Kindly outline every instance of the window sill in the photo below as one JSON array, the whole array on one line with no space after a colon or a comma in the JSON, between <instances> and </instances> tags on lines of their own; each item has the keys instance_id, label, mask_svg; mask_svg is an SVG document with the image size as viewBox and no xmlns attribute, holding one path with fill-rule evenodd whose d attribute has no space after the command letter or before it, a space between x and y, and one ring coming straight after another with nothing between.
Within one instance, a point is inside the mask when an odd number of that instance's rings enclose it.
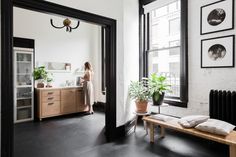
<instances>
[{"instance_id":1,"label":"window sill","mask_svg":"<svg viewBox=\"0 0 236 157\"><path fill-rule=\"evenodd\" d=\"M172 106L183 107L183 108L187 108L187 102L186 101L182 101L179 99L175 99L165 98L164 101L164 103L166 103Z\"/></svg>"}]
</instances>

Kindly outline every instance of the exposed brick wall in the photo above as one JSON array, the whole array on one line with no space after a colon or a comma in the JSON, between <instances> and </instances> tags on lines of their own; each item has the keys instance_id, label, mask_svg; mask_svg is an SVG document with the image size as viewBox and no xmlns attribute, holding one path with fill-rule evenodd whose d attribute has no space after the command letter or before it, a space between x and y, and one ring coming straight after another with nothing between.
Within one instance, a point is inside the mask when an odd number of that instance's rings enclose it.
<instances>
[{"instance_id":1,"label":"exposed brick wall","mask_svg":"<svg viewBox=\"0 0 236 157\"><path fill-rule=\"evenodd\" d=\"M236 90L236 68L222 68L201 69L200 61L201 45L201 39L205 39L215 37L235 34L235 30L233 30L205 35L200 35L200 7L210 3L218 1L219 0L189 0L188 3L188 46L189 46L188 50L189 64L188 62L189 70L189 99L188 108L173 107L171 106L162 108L162 113L170 114L177 116L182 116L192 114L200 114L209 115L209 93L210 89L235 90ZM154 111L158 109L151 107L150 108Z\"/></svg>"}]
</instances>

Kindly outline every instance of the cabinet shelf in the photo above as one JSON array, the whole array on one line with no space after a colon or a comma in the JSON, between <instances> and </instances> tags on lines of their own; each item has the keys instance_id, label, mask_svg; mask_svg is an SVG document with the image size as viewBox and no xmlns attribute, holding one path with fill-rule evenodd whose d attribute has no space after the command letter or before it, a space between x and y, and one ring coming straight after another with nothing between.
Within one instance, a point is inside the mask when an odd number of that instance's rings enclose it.
<instances>
[{"instance_id":1,"label":"cabinet shelf","mask_svg":"<svg viewBox=\"0 0 236 157\"><path fill-rule=\"evenodd\" d=\"M19 119L14 123L20 123L24 122L31 121L34 119L32 118L29 118L25 119L20 119L19 121Z\"/></svg>"},{"instance_id":2,"label":"cabinet shelf","mask_svg":"<svg viewBox=\"0 0 236 157\"><path fill-rule=\"evenodd\" d=\"M17 85L16 88L28 88L32 87L32 85Z\"/></svg>"},{"instance_id":3,"label":"cabinet shelf","mask_svg":"<svg viewBox=\"0 0 236 157\"><path fill-rule=\"evenodd\" d=\"M30 105L28 106L20 106L16 108L18 109L31 108L33 106Z\"/></svg>"},{"instance_id":4,"label":"cabinet shelf","mask_svg":"<svg viewBox=\"0 0 236 157\"><path fill-rule=\"evenodd\" d=\"M32 73L17 73L17 75L32 75Z\"/></svg>"},{"instance_id":5,"label":"cabinet shelf","mask_svg":"<svg viewBox=\"0 0 236 157\"><path fill-rule=\"evenodd\" d=\"M31 64L33 62L29 61L17 61L17 63L27 64Z\"/></svg>"},{"instance_id":6,"label":"cabinet shelf","mask_svg":"<svg viewBox=\"0 0 236 157\"><path fill-rule=\"evenodd\" d=\"M17 100L23 100L28 99L32 99L32 97L19 97L21 98L17 98Z\"/></svg>"}]
</instances>

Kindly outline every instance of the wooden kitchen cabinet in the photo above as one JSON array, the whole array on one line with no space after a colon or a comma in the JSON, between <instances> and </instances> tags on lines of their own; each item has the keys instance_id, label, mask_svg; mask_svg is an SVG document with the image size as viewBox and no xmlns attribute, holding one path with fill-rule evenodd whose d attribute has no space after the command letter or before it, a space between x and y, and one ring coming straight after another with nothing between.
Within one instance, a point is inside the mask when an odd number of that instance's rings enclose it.
<instances>
[{"instance_id":1,"label":"wooden kitchen cabinet","mask_svg":"<svg viewBox=\"0 0 236 157\"><path fill-rule=\"evenodd\" d=\"M83 90L76 90L76 101L77 111L80 112L86 112L90 109L89 108L86 104L85 106L84 95L84 94Z\"/></svg>"},{"instance_id":2,"label":"wooden kitchen cabinet","mask_svg":"<svg viewBox=\"0 0 236 157\"><path fill-rule=\"evenodd\" d=\"M68 114L73 113L81 112L85 112L88 111L88 106L84 106L84 94L82 88L83 87L74 87L72 88L38 88L36 89L37 97L37 101L38 117L41 121L44 118L51 117Z\"/></svg>"},{"instance_id":3,"label":"wooden kitchen cabinet","mask_svg":"<svg viewBox=\"0 0 236 157\"><path fill-rule=\"evenodd\" d=\"M74 89L62 89L61 92L61 112L66 114L67 113L73 113L77 112L76 105L76 90Z\"/></svg>"},{"instance_id":4,"label":"wooden kitchen cabinet","mask_svg":"<svg viewBox=\"0 0 236 157\"><path fill-rule=\"evenodd\" d=\"M49 117L59 115L61 113L60 104L60 90L56 89L49 89L45 90L36 90L37 94L38 115L38 119L39 117L41 121L42 118Z\"/></svg>"},{"instance_id":5,"label":"wooden kitchen cabinet","mask_svg":"<svg viewBox=\"0 0 236 157\"><path fill-rule=\"evenodd\" d=\"M56 102L50 102L42 103L42 115L43 117L47 117L60 114L60 102L58 101L54 101Z\"/></svg>"}]
</instances>

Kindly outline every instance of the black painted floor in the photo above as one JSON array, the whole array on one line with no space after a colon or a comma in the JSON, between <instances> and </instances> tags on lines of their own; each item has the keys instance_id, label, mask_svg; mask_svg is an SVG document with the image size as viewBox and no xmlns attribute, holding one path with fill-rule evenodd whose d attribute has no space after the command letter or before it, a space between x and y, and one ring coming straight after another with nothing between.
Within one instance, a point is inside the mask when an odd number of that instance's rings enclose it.
<instances>
[{"instance_id":1,"label":"black painted floor","mask_svg":"<svg viewBox=\"0 0 236 157\"><path fill-rule=\"evenodd\" d=\"M103 131L105 120L104 114L100 113L95 113L94 115L61 117L45 120L42 122L16 124L15 129L15 157L228 157L228 147L224 145L219 144L172 131L167 131L166 137L162 139L155 138L155 144L149 144L149 137L145 135L145 132L140 124L135 133L133 133L127 137L123 138L111 143L107 143L104 136Z\"/></svg>"}]
</instances>

